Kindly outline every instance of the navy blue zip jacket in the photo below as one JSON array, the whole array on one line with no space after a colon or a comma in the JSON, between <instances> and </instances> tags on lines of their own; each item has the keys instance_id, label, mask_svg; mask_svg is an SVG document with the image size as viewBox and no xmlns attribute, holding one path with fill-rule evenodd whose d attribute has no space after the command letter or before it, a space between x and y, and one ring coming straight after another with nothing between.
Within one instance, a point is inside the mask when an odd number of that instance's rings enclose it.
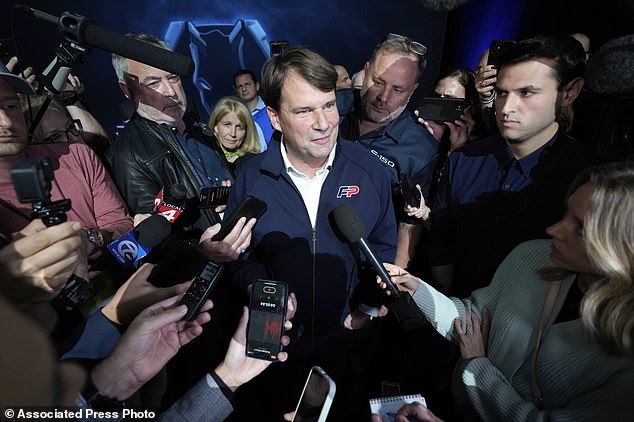
<instances>
[{"instance_id":1,"label":"navy blue zip jacket","mask_svg":"<svg viewBox=\"0 0 634 422\"><path fill-rule=\"evenodd\" d=\"M272 140L268 150L252 159L241 169L232 188L225 215L229 215L241 200L249 194L265 201L269 207L254 227L250 250L229 266L234 284L245 292L258 278L288 282L290 292L294 292L298 300L298 307L293 324L300 334L320 334L332 327L343 324L345 317L350 313L352 294L359 281L357 261L360 253L355 245L351 248L337 229L331 214L334 209L343 204L348 204L358 212L366 229L366 240L379 259L385 262L394 262L396 250L396 222L392 204L390 183L383 168L369 152L360 146L339 138L333 165L322 187L316 223L314 231L302 197L285 170L278 140Z\"/></svg>"}]
</instances>

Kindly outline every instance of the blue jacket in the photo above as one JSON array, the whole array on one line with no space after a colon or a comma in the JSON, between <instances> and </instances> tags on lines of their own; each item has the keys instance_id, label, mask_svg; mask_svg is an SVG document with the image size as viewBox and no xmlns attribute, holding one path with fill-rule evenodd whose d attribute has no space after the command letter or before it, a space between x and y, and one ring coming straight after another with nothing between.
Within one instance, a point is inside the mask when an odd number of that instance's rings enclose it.
<instances>
[{"instance_id":1,"label":"blue jacket","mask_svg":"<svg viewBox=\"0 0 634 422\"><path fill-rule=\"evenodd\" d=\"M391 198L390 184L385 172L375 158L358 145L339 139L333 164L322 188L314 232L302 198L286 171L277 140L272 140L268 150L250 160L240 172L232 189L225 215L229 214L245 196L252 195L265 201L269 207L253 229L251 250L230 266L234 284L245 290L259 278L288 282L290 292L294 292L299 300L294 322L300 333L319 333L341 324L350 311L353 291L359 282L357 263L360 254L357 247L351 248L339 233L331 215L332 210L343 204L348 204L359 213L366 231L366 240L379 259L385 262L394 262L396 247L396 224Z\"/></svg>"}]
</instances>

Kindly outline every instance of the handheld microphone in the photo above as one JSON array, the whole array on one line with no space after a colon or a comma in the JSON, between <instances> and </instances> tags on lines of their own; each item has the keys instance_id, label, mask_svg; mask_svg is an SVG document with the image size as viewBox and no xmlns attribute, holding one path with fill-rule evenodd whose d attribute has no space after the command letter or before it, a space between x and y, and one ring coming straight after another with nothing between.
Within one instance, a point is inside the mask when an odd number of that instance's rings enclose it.
<instances>
[{"instance_id":1,"label":"handheld microphone","mask_svg":"<svg viewBox=\"0 0 634 422\"><path fill-rule=\"evenodd\" d=\"M152 215L140 223L132 230L109 244L107 247L110 252L118 262L124 265L133 265L143 258L156 246L165 240L171 232L172 226L166 219L158 215Z\"/></svg>"},{"instance_id":2,"label":"handheld microphone","mask_svg":"<svg viewBox=\"0 0 634 422\"><path fill-rule=\"evenodd\" d=\"M152 214L162 216L167 219L170 223L174 223L179 216L185 209L185 205L187 192L185 186L179 183L175 183L170 187L163 187L156 197L153 204Z\"/></svg>"},{"instance_id":3,"label":"handheld microphone","mask_svg":"<svg viewBox=\"0 0 634 422\"><path fill-rule=\"evenodd\" d=\"M358 214L353 208L345 204L340 206L333 211L333 218L338 228L349 243L357 245L363 253L376 273L386 285L391 293L390 297L391 301L388 305L397 320L405 330L409 331L424 326L425 322L419 308L413 301L409 294L400 292L392 281L384 266L379 261L373 253L364 237L366 236L363 222Z\"/></svg>"},{"instance_id":4,"label":"handheld microphone","mask_svg":"<svg viewBox=\"0 0 634 422\"><path fill-rule=\"evenodd\" d=\"M14 5L15 8L28 15L40 20L57 25L63 36L70 41L89 48L99 48L142 63L185 77L193 76L194 64L191 58L141 41L130 38L99 26L93 21L81 15L71 12L64 12L59 18L25 5Z\"/></svg>"}]
</instances>

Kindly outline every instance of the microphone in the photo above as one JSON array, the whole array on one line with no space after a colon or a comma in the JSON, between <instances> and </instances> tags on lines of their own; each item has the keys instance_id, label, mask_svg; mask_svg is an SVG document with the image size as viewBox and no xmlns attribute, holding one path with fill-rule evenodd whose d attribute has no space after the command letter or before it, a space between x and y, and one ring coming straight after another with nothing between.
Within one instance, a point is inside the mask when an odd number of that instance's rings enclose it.
<instances>
[{"instance_id":1,"label":"microphone","mask_svg":"<svg viewBox=\"0 0 634 422\"><path fill-rule=\"evenodd\" d=\"M185 77L192 77L194 70L194 63L191 58L138 40L133 39L99 26L93 21L81 15L71 12L65 12L58 18L52 15L24 5L13 5L16 9L39 20L57 25L63 36L70 41L78 44L83 47L94 48L99 48L142 63Z\"/></svg>"},{"instance_id":2,"label":"microphone","mask_svg":"<svg viewBox=\"0 0 634 422\"><path fill-rule=\"evenodd\" d=\"M167 219L170 223L174 223L175 221L185 209L185 205L187 192L185 186L179 183L175 183L170 187L163 187L156 197L153 204L152 214L162 216Z\"/></svg>"},{"instance_id":3,"label":"microphone","mask_svg":"<svg viewBox=\"0 0 634 422\"><path fill-rule=\"evenodd\" d=\"M158 215L152 215L140 223L132 230L109 244L107 247L110 252L118 262L124 265L133 265L143 258L156 246L165 240L171 232L172 226L165 218Z\"/></svg>"},{"instance_id":4,"label":"microphone","mask_svg":"<svg viewBox=\"0 0 634 422\"><path fill-rule=\"evenodd\" d=\"M436 11L449 11L461 6L467 2L467 0L421 0L422 7Z\"/></svg>"},{"instance_id":5,"label":"microphone","mask_svg":"<svg viewBox=\"0 0 634 422\"><path fill-rule=\"evenodd\" d=\"M353 208L346 204L336 208L333 212L333 218L338 228L349 243L357 245L363 253L376 273L386 285L391 293L389 307L397 320L405 330L409 331L421 327L425 324L424 320L419 308L413 301L409 294L400 292L392 281L384 266L378 260L365 239L366 234L363 222L358 214Z\"/></svg>"}]
</instances>

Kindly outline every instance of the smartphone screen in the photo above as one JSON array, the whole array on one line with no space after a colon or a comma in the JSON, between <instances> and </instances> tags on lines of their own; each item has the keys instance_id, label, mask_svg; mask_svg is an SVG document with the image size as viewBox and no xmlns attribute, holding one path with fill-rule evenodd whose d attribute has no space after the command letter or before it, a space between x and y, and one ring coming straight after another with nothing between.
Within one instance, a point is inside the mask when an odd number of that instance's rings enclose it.
<instances>
[{"instance_id":1,"label":"smartphone screen","mask_svg":"<svg viewBox=\"0 0 634 422\"><path fill-rule=\"evenodd\" d=\"M205 187L200 190L199 199L199 208L206 208L215 207L221 205L226 205L229 195L231 187L220 186L218 187Z\"/></svg>"},{"instance_id":2,"label":"smartphone screen","mask_svg":"<svg viewBox=\"0 0 634 422\"><path fill-rule=\"evenodd\" d=\"M283 332L287 303L287 286L285 282L258 280L253 284L249 312L249 320L247 332L247 345L246 352L247 356L260 359L276 361L281 348L280 340Z\"/></svg>"},{"instance_id":3,"label":"smartphone screen","mask_svg":"<svg viewBox=\"0 0 634 422\"><path fill-rule=\"evenodd\" d=\"M297 406L295 410L293 422L325 422L336 391L336 387L334 382L321 367L313 366L309 374Z\"/></svg>"}]
</instances>

